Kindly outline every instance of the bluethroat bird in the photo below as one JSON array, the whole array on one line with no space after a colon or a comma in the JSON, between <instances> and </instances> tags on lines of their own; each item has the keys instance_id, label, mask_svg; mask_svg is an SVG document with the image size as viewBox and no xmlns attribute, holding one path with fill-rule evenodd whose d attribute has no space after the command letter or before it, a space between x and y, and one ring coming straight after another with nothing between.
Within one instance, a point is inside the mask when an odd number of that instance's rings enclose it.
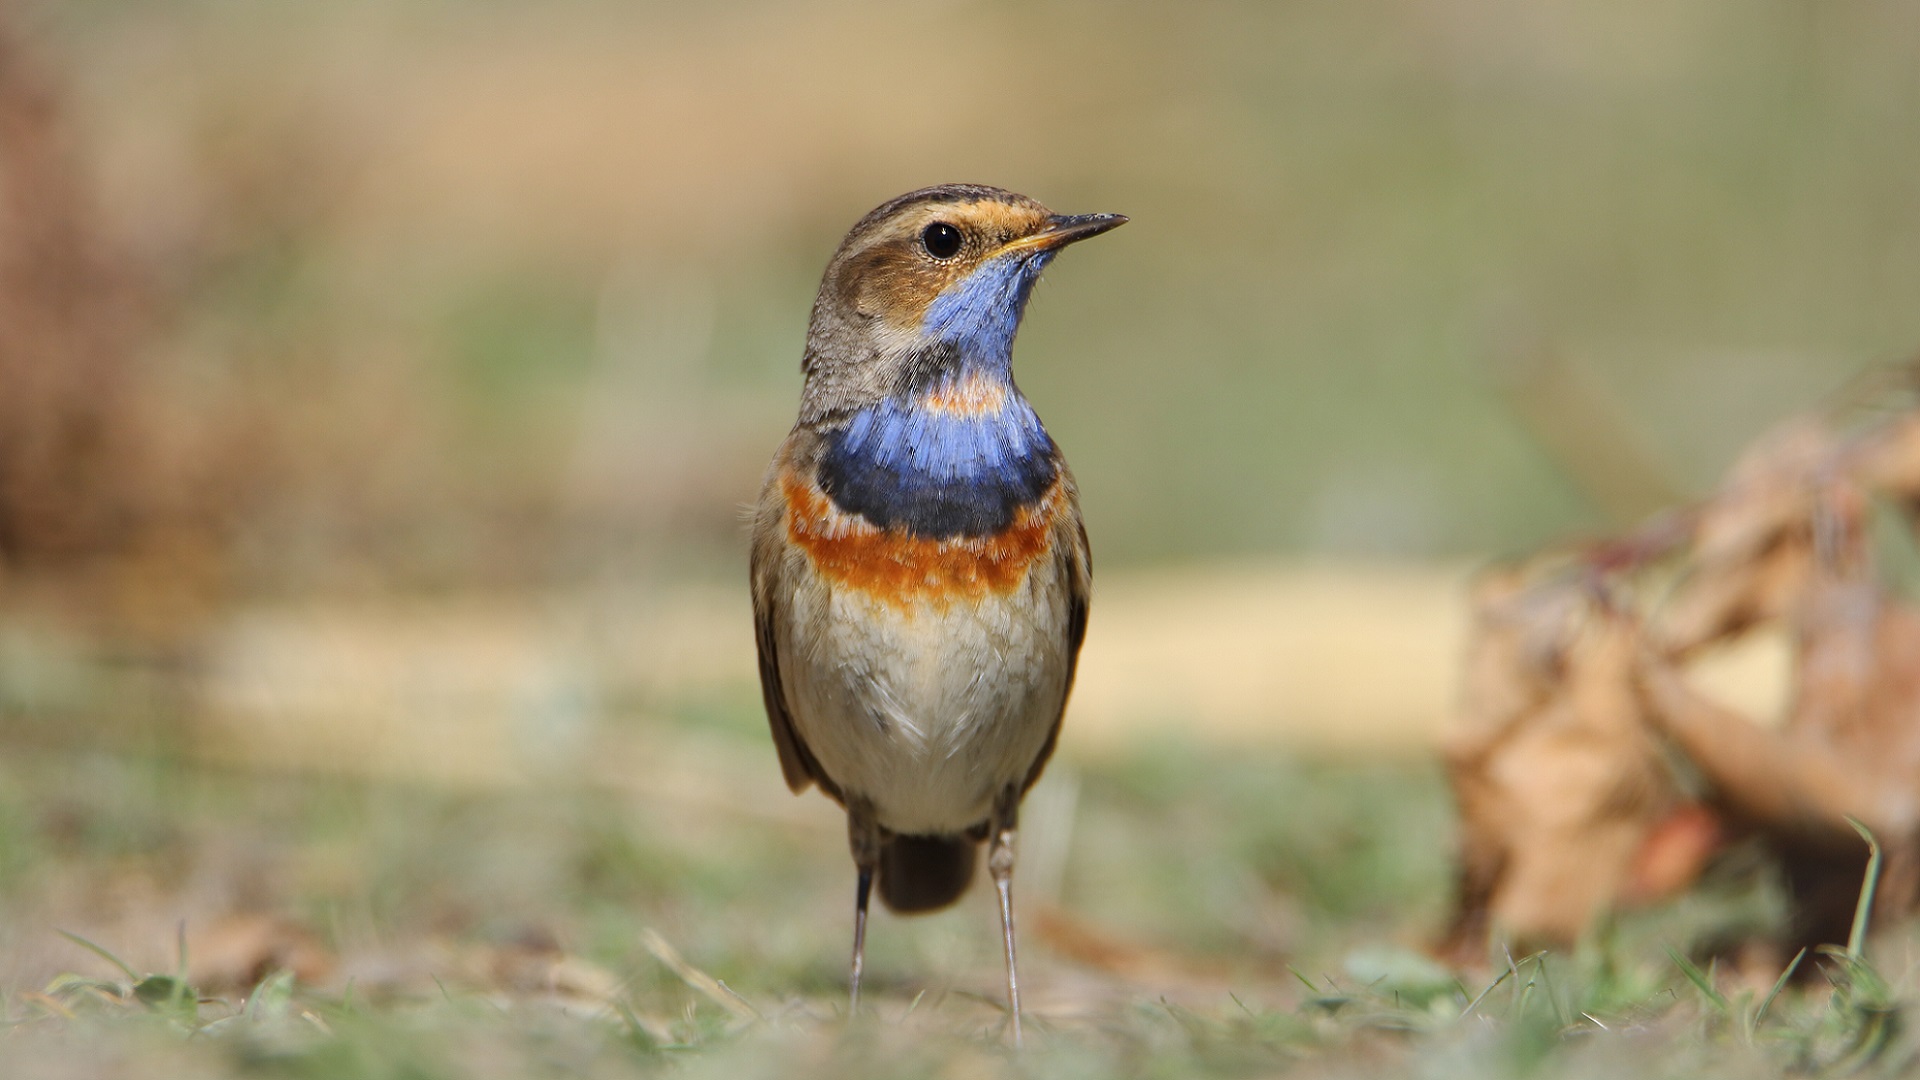
<instances>
[{"instance_id":1,"label":"bluethroat bird","mask_svg":"<svg viewBox=\"0 0 1920 1080\"><path fill-rule=\"evenodd\" d=\"M1118 214L1056 215L1031 198L987 186L953 184L913 191L879 206L853 226L826 269L811 315L802 366L805 378L798 420L769 467L753 526L751 580L763 698L785 780L796 794L815 784L845 808L857 878L850 1012L858 1008L869 897L874 884L889 909L912 914L943 908L965 892L983 840L1000 904L1013 1039L1021 1039L1011 890L1017 810L1054 748L1087 622L1091 562L1075 486L1062 455L1011 378L1011 348L1033 287L1060 248L1125 223Z\"/></svg>"}]
</instances>

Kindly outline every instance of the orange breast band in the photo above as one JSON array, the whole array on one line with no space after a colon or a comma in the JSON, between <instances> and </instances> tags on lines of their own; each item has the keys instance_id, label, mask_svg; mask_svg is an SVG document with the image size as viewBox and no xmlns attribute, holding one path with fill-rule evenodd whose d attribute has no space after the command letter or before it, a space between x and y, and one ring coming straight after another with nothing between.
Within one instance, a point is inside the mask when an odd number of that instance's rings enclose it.
<instances>
[{"instance_id":1,"label":"orange breast band","mask_svg":"<svg viewBox=\"0 0 1920 1080\"><path fill-rule=\"evenodd\" d=\"M834 582L866 592L884 601L903 606L918 601L940 602L1007 592L1023 584L1032 564L1050 551L1053 520L1058 506L1058 482L1030 506L1023 508L1010 526L993 536L938 539L916 536L901 529L881 530L858 516L842 513L816 486L790 471L780 480L787 507L788 538L808 554L817 571Z\"/></svg>"}]
</instances>

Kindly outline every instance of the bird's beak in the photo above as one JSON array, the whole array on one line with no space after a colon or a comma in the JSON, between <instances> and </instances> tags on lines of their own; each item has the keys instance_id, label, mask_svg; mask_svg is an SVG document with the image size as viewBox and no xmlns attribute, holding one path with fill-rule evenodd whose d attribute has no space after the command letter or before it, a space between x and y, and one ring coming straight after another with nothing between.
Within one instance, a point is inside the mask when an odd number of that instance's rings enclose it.
<instances>
[{"instance_id":1,"label":"bird's beak","mask_svg":"<svg viewBox=\"0 0 1920 1080\"><path fill-rule=\"evenodd\" d=\"M1040 230L1006 244L1000 253L1036 251L1053 251L1072 243L1103 233L1124 224L1129 220L1125 215L1108 213L1077 215L1053 215Z\"/></svg>"}]
</instances>

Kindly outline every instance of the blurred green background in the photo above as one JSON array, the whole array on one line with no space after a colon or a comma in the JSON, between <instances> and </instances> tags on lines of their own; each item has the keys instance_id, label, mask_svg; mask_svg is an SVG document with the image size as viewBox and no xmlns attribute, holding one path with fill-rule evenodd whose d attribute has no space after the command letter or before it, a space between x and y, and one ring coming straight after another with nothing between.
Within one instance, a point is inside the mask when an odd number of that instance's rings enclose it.
<instances>
[{"instance_id":1,"label":"blurred green background","mask_svg":"<svg viewBox=\"0 0 1920 1080\"><path fill-rule=\"evenodd\" d=\"M954 178L1008 185L1065 210L1123 210L1135 224L1054 268L1019 347L1018 377L1075 463L1102 566L1272 552L1421 556L1511 550L1643 512L1709 481L1758 428L1920 342L1920 16L1906 3L1527 4L1513 0L1195 5L496 3L89 3L24 5L20 22L62 104L103 241L167 295L170 317L150 345L177 394L244 386L270 414L282 457L247 531L252 559L276 582L365 562L442 582L506 573L550 577L632 564L637 546L708 555L727 574L745 551L738 516L797 399L799 345L819 270L848 223L894 192Z\"/></svg>"},{"instance_id":2,"label":"blurred green background","mask_svg":"<svg viewBox=\"0 0 1920 1080\"><path fill-rule=\"evenodd\" d=\"M250 986L306 942L330 958L300 975L326 994L530 993L502 964L590 961L568 993L626 1013L646 1047L716 1038L726 1014L667 974L633 935L648 925L763 1006L802 994L823 1017L839 994L848 876L837 810L781 790L752 678L743 513L797 406L800 346L820 269L849 224L894 193L954 179L1013 187L1065 212L1124 211L1133 223L1057 262L1028 313L1016 374L1076 468L1101 580L1076 714L1030 823L1035 902L1093 922L1034 937L1036 1001L1083 1001L1088 970L1124 989L1291 1008L1291 963L1373 979L1348 949L1422 941L1445 907L1448 805L1426 751L1455 653L1459 567L1576 532L1612 528L1706 489L1757 432L1920 348L1920 6L1894 0L1081 2L616 3L611 0L15 0L0 6L0 920L0 968L12 1018L53 1016L15 992L94 961L48 928L79 930L146 970L169 964L180 919L195 933L277 919L253 966L189 973L209 993ZM896 1013L928 985L994 992L992 913L974 896L966 917L882 923L874 935L876 998ZM1275 734L1364 727L1390 761L1314 765ZM1750 874L1730 910L1686 908L1663 941L1773 916ZM1140 699L1161 733L1091 742L1109 708ZM297 1075L399 1075L316 1057ZM1297 581L1272 568L1298 562L1363 567ZM1261 683L1305 665L1330 689ZM1149 1043L1193 1029L1170 1009Z\"/></svg>"}]
</instances>

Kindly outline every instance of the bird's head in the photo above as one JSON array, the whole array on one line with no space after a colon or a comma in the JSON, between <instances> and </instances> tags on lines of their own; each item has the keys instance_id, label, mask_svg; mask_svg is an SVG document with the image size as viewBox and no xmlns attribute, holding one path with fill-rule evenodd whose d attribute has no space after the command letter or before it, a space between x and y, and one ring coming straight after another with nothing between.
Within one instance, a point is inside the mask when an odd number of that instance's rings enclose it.
<instances>
[{"instance_id":1,"label":"bird's head","mask_svg":"<svg viewBox=\"0 0 1920 1080\"><path fill-rule=\"evenodd\" d=\"M1042 271L1061 247L1109 230L1128 220L1119 214L1057 215L1029 197L988 186L952 184L918 190L895 198L870 212L852 228L828 266L813 310L805 362L812 412L858 406L968 370L1003 379L1009 375L1012 343L1032 289Z\"/></svg>"}]
</instances>

